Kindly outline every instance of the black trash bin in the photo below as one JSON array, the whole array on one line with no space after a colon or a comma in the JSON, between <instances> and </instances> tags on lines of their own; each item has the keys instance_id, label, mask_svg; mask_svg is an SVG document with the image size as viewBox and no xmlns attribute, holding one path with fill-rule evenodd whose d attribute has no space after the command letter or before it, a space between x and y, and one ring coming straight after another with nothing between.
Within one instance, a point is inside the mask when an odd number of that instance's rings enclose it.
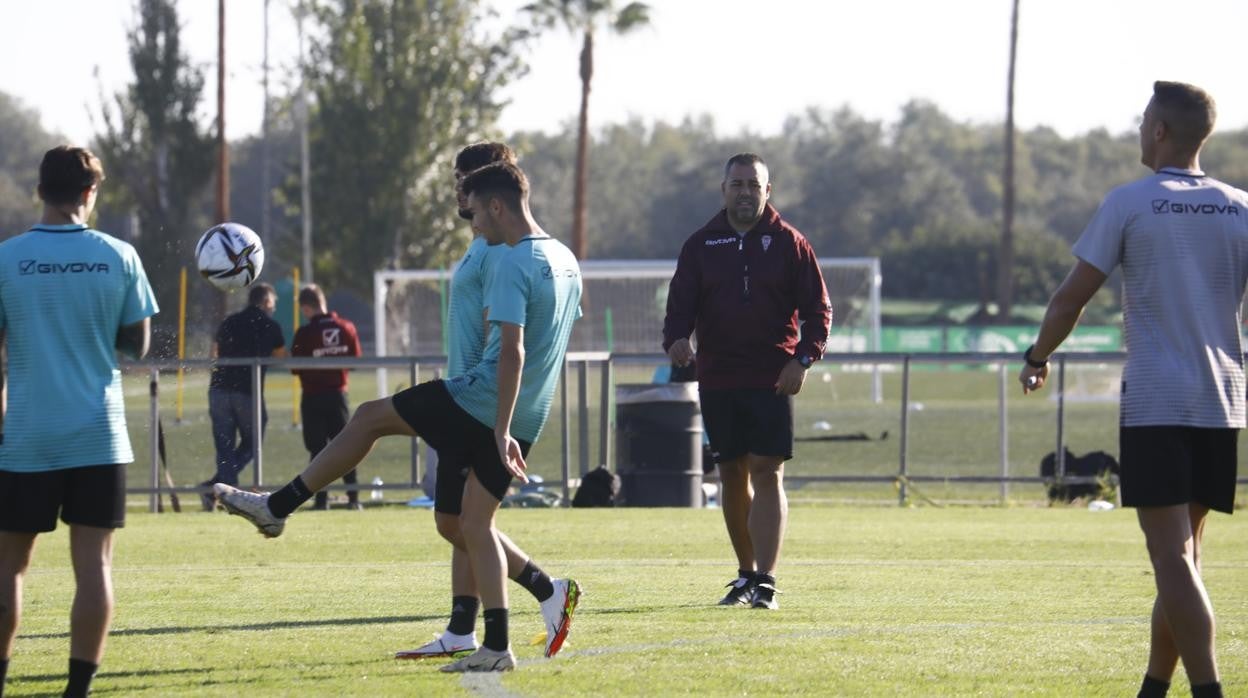
<instances>
[{"instance_id":1,"label":"black trash bin","mask_svg":"<svg viewBox=\"0 0 1248 698\"><path fill-rule=\"evenodd\" d=\"M667 384L620 384L616 390L617 470L621 480L620 498L622 506L669 507L701 507L703 503L702 480L703 431L696 383L671 383Z\"/></svg>"}]
</instances>

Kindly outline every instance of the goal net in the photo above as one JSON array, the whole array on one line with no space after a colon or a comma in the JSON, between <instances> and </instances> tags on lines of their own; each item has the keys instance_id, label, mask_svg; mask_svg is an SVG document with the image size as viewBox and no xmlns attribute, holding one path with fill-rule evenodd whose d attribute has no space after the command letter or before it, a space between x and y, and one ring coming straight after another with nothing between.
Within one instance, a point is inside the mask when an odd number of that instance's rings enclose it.
<instances>
[{"instance_id":1,"label":"goal net","mask_svg":"<svg viewBox=\"0 0 1248 698\"><path fill-rule=\"evenodd\" d=\"M675 269L675 260L591 260L581 263L584 290L583 317L576 323L569 345L569 351L603 351L634 354L661 354L661 336L669 283ZM444 356L447 348L446 320L452 269L375 271L374 275L374 306L377 355L382 356ZM880 267L878 258L824 258L819 261L833 309L833 328L827 347L827 352L878 352L880 345Z\"/></svg>"}]
</instances>

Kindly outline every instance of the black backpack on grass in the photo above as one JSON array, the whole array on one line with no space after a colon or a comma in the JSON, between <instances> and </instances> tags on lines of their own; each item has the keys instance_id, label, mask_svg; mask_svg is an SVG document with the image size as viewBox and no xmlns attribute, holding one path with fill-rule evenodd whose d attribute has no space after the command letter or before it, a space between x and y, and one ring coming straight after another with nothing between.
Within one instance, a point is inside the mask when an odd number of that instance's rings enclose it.
<instances>
[{"instance_id":1,"label":"black backpack on grass","mask_svg":"<svg viewBox=\"0 0 1248 698\"><path fill-rule=\"evenodd\" d=\"M1119 462L1111 455L1103 451L1094 451L1081 456L1075 456L1069 449L1065 449L1065 475L1070 476L1093 477L1100 479L1099 483L1064 483L1059 485L1056 480L1057 461L1055 452L1051 452L1042 459L1040 473L1046 481L1050 503L1061 502L1069 503L1079 498L1101 498L1118 485L1120 470Z\"/></svg>"},{"instance_id":2,"label":"black backpack on grass","mask_svg":"<svg viewBox=\"0 0 1248 698\"><path fill-rule=\"evenodd\" d=\"M574 496L572 502L572 507L614 507L620 490L620 478L603 466L599 466L582 477L581 484Z\"/></svg>"}]
</instances>

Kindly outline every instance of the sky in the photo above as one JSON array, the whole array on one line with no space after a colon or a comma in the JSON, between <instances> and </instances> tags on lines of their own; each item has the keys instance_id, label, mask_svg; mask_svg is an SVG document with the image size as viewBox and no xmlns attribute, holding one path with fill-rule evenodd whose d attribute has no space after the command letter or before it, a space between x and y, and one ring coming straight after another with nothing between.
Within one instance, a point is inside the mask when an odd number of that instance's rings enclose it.
<instances>
[{"instance_id":1,"label":"sky","mask_svg":"<svg viewBox=\"0 0 1248 698\"><path fill-rule=\"evenodd\" d=\"M712 114L719 134L777 133L786 118L809 107L850 108L871 118L891 122L909 99L928 99L957 120L981 123L1004 120L1011 0L650 0L653 25L626 36L598 35L590 126L640 119L675 122L687 115ZM1219 103L1219 129L1248 128L1248 90L1242 89L1243 28L1248 25L1248 2L1241 0L1021 0L1015 116L1020 127L1049 126L1068 137L1101 127L1117 134L1134 128L1156 78L1190 82L1208 89ZM100 96L120 90L131 78L125 35L134 22L133 0L0 0L0 90L15 96L41 116L44 127L83 143L97 130ZM577 61L580 39L555 30L525 51L530 73L507 89L501 129L554 131L576 117L580 92ZM261 130L265 0L227 0L227 137L235 139ZM205 114L216 108L217 1L180 0L184 42L192 59L207 69ZM286 92L299 53L292 0L269 0L271 91ZM519 20L516 11L530 0L484 0L497 14L492 27ZM52 31L60 36L54 44L45 41Z\"/></svg>"}]
</instances>

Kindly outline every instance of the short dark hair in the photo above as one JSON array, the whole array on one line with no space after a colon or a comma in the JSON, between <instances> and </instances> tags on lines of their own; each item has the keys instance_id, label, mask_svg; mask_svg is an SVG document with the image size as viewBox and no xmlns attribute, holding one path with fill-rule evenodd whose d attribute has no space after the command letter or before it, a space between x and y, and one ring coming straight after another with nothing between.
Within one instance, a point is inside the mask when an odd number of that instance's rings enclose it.
<instances>
[{"instance_id":1,"label":"short dark hair","mask_svg":"<svg viewBox=\"0 0 1248 698\"><path fill-rule=\"evenodd\" d=\"M259 306L270 296L276 298L277 293L274 287L267 283L259 282L252 285L249 291L248 298L249 304L253 306Z\"/></svg>"},{"instance_id":2,"label":"short dark hair","mask_svg":"<svg viewBox=\"0 0 1248 698\"><path fill-rule=\"evenodd\" d=\"M497 162L472 171L460 184L465 196L475 195L479 197L498 197L515 212L521 211L523 202L527 201L529 193L529 185L527 177L521 169L513 163Z\"/></svg>"},{"instance_id":3,"label":"short dark hair","mask_svg":"<svg viewBox=\"0 0 1248 698\"><path fill-rule=\"evenodd\" d=\"M746 152L736 154L729 158L725 166L724 174L726 180L729 172L734 165L743 165L747 166L757 164L767 168L767 164L762 157L753 153Z\"/></svg>"},{"instance_id":4,"label":"short dark hair","mask_svg":"<svg viewBox=\"0 0 1248 698\"><path fill-rule=\"evenodd\" d=\"M466 175L477 169L496 162L515 164L517 160L515 153L507 144L499 142L477 142L464 147L456 156L454 167L461 173Z\"/></svg>"},{"instance_id":5,"label":"short dark hair","mask_svg":"<svg viewBox=\"0 0 1248 698\"><path fill-rule=\"evenodd\" d=\"M104 170L98 158L88 149L66 145L60 145L46 152L40 165L38 191L40 199L50 205L64 205L77 203L84 192L104 180Z\"/></svg>"},{"instance_id":6,"label":"short dark hair","mask_svg":"<svg viewBox=\"0 0 1248 698\"><path fill-rule=\"evenodd\" d=\"M303 306L322 308L326 307L326 298L324 293L318 285L314 284L306 284L300 291L298 297L298 305Z\"/></svg>"},{"instance_id":7,"label":"short dark hair","mask_svg":"<svg viewBox=\"0 0 1248 698\"><path fill-rule=\"evenodd\" d=\"M1216 119L1216 105L1212 97L1201 88L1185 83L1162 81L1155 81L1153 87L1153 102L1157 110L1157 115L1164 124L1178 145L1194 150L1199 148L1212 132Z\"/></svg>"}]
</instances>

